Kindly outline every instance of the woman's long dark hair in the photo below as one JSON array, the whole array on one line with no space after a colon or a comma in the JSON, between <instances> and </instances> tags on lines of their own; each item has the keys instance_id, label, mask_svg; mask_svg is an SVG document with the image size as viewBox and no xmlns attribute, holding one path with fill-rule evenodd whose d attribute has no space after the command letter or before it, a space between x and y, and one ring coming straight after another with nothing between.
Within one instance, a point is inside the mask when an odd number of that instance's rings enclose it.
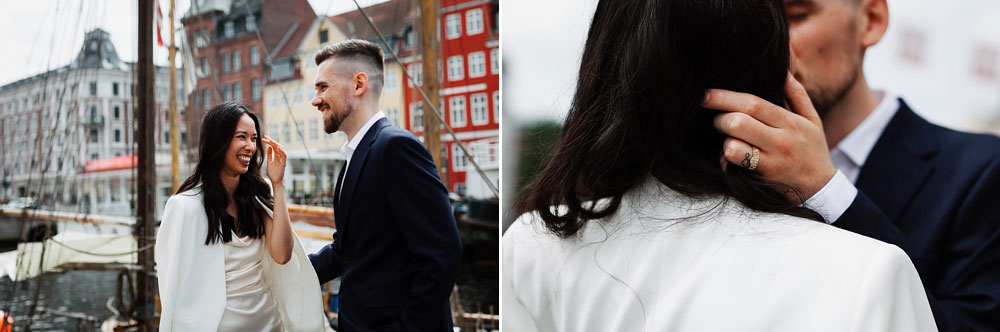
<instances>
[{"instance_id":1,"label":"woman's long dark hair","mask_svg":"<svg viewBox=\"0 0 1000 332\"><path fill-rule=\"evenodd\" d=\"M587 221L601 219L616 212L624 194L650 175L670 188L690 197L728 196L755 210L779 213L822 221L819 214L792 201L787 194L796 194L792 188L765 180L739 166L729 164L724 172L720 166L724 136L713 129L712 120L718 112L700 107L707 88L718 88L753 94L777 105L784 105L783 87L789 66L789 38L782 0L602 0L598 4L584 49L576 90L560 141L550 162L525 188L516 205L519 213L538 212L550 231L564 237L575 235ZM583 203L609 197L610 204L597 206ZM566 205L565 213L554 214L551 206Z\"/></svg>"},{"instance_id":2,"label":"woman's long dark hair","mask_svg":"<svg viewBox=\"0 0 1000 332\"><path fill-rule=\"evenodd\" d=\"M231 102L227 102L215 106L205 115L201 128L198 163L192 175L183 182L175 194L181 193L199 186L204 198L204 206L208 221L208 234L205 241L206 245L221 241L227 244L231 239L232 230L238 229L241 236L248 236L252 238L261 238L265 232L264 216L266 212L257 202L257 198L273 211L273 199L270 192L270 188L261 175L264 146L259 138L256 143L256 150L252 157L248 171L239 177L239 182L233 194L237 212L236 220L225 211L230 201L221 180L220 173L226 158L226 154L231 143L238 123L243 115L248 115L254 122L255 130L260 133L259 119L246 106Z\"/></svg>"}]
</instances>

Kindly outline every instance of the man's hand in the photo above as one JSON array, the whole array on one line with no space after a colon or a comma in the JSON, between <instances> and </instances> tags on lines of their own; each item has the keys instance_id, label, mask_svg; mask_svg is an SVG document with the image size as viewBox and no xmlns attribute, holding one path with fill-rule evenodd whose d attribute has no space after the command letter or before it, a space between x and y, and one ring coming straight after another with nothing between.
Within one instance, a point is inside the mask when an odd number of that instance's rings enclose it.
<instances>
[{"instance_id":1,"label":"man's hand","mask_svg":"<svg viewBox=\"0 0 1000 332\"><path fill-rule=\"evenodd\" d=\"M801 203L811 197L826 185L836 173L829 155L829 151L820 118L802 85L789 74L784 87L787 103L791 111L782 108L754 95L709 88L702 106L706 108L724 111L713 119L715 128L729 137L725 140L723 149L725 159L741 167L752 151L751 144L760 150L758 166L754 171L765 179L788 185L799 191L799 196L791 196L793 200Z\"/></svg>"}]
</instances>

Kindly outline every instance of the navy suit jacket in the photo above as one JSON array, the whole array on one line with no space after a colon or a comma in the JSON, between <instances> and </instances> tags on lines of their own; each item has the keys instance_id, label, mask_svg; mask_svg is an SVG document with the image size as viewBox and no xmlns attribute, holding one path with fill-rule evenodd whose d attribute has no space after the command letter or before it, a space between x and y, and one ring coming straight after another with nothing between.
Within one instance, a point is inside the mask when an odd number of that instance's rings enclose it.
<instances>
[{"instance_id":1,"label":"navy suit jacket","mask_svg":"<svg viewBox=\"0 0 1000 332\"><path fill-rule=\"evenodd\" d=\"M1000 331L1000 138L990 135L981 135L959 132L931 124L918 116L902 100L899 109L877 142L861 170L857 182L858 194L848 210L832 225L897 245L910 256L925 287L938 328L942 331Z\"/></svg>"},{"instance_id":2,"label":"navy suit jacket","mask_svg":"<svg viewBox=\"0 0 1000 332\"><path fill-rule=\"evenodd\" d=\"M439 177L433 159L421 142L409 132L393 126L383 117L369 129L353 154L342 181L338 181L334 203L336 230L333 242L309 257L322 284L341 275L339 331L453 331L449 298L456 281L462 250L461 242L446 189Z\"/></svg>"}]
</instances>

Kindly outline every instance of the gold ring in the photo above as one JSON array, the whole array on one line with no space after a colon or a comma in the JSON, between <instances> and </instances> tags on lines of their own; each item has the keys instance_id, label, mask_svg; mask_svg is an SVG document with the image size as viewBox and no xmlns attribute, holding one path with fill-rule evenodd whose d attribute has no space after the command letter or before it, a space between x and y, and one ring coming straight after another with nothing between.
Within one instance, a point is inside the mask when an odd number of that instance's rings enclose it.
<instances>
[{"instance_id":1,"label":"gold ring","mask_svg":"<svg viewBox=\"0 0 1000 332\"><path fill-rule=\"evenodd\" d=\"M748 170L752 171L756 169L758 165L760 156L760 152L759 148L755 147L752 147L752 151L751 156L749 162Z\"/></svg>"}]
</instances>

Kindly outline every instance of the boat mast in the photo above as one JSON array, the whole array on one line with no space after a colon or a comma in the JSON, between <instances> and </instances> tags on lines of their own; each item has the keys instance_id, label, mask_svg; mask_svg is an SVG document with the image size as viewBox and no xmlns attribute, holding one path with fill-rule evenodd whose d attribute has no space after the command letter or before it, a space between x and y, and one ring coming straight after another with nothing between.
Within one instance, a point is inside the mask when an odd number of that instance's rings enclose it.
<instances>
[{"instance_id":1,"label":"boat mast","mask_svg":"<svg viewBox=\"0 0 1000 332\"><path fill-rule=\"evenodd\" d=\"M174 21L175 5L175 0L170 0L169 24L170 38L169 61L170 83L169 101L170 113L170 126L171 168L171 193L175 193L180 184L179 161L179 115L177 105L177 91L176 86L177 82L177 71L175 65L175 61L177 49L175 45Z\"/></svg>"},{"instance_id":2,"label":"boat mast","mask_svg":"<svg viewBox=\"0 0 1000 332\"><path fill-rule=\"evenodd\" d=\"M155 81L153 62L152 28L153 24L153 0L138 0L138 56L136 66L137 73L136 92L136 133L138 167L136 183L137 203L136 211L137 219L134 229L138 248L143 248L153 241L155 188L156 177L154 155L154 138L155 102L153 92ZM150 291L153 285L149 273L153 268L154 261L153 250L138 251L137 262L139 266L136 281L136 318L139 323L140 331L154 331L154 310Z\"/></svg>"}]
</instances>

